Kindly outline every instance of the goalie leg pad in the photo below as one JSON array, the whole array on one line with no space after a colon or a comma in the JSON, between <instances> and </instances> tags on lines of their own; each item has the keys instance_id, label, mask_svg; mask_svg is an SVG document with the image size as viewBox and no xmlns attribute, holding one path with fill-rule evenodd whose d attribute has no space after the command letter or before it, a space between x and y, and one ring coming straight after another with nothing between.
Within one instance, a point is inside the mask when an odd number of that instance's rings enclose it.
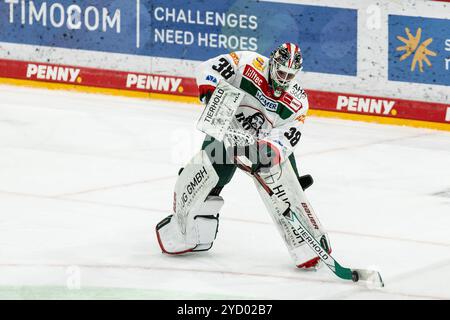
<instances>
[{"instance_id":1,"label":"goalie leg pad","mask_svg":"<svg viewBox=\"0 0 450 320\"><path fill-rule=\"evenodd\" d=\"M180 224L175 215L171 215L162 220L156 227L156 231L158 242L163 253L172 254L181 254L189 252L205 251L211 248L218 232L219 217L218 213L223 205L223 199L219 196L209 196L205 202L195 212L192 212L192 218L188 219L185 233L183 233Z\"/></svg>"},{"instance_id":2,"label":"goalie leg pad","mask_svg":"<svg viewBox=\"0 0 450 320\"><path fill-rule=\"evenodd\" d=\"M330 252L329 241L325 231L317 217L306 196L303 189L311 182L309 178L305 179L306 184L302 185L296 175L290 161L285 161L279 166L272 166L269 171L261 172L260 175L278 198L280 201L274 201L261 186L259 183L255 182L260 195L268 211L276 225L296 266L300 268L307 268L314 267L319 261L317 254L308 245L299 233L282 214L286 209L287 204L291 211L295 213L305 226L326 251Z\"/></svg>"},{"instance_id":3,"label":"goalie leg pad","mask_svg":"<svg viewBox=\"0 0 450 320\"><path fill-rule=\"evenodd\" d=\"M206 152L201 149L179 173L175 187L174 194L173 214L162 220L156 227L156 232L159 245L164 253L175 254L179 254L199 250L204 250L211 247L216 235L218 224L218 213L223 204L223 199L219 196L209 196L213 188L217 185L219 178Z\"/></svg>"}]
</instances>

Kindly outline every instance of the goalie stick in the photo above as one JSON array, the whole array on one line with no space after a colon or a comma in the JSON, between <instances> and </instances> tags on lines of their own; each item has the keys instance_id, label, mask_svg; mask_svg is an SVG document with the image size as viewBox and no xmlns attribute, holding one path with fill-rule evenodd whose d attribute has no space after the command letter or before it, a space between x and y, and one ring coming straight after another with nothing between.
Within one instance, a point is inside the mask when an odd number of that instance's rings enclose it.
<instances>
[{"instance_id":1,"label":"goalie stick","mask_svg":"<svg viewBox=\"0 0 450 320\"><path fill-rule=\"evenodd\" d=\"M296 213L289 207L281 214L295 230L297 230L301 236L308 245L319 257L330 270L338 277L345 280L352 280L353 282L364 281L379 287L384 287L384 283L379 272L378 271L363 269L353 269L345 267L340 264L329 254L324 249L321 245L308 230L301 221ZM237 158L238 163L237 166L244 171L251 175L269 195L272 199L278 202L281 201L274 193L261 176L257 173L252 173L251 168L244 164Z\"/></svg>"}]
</instances>

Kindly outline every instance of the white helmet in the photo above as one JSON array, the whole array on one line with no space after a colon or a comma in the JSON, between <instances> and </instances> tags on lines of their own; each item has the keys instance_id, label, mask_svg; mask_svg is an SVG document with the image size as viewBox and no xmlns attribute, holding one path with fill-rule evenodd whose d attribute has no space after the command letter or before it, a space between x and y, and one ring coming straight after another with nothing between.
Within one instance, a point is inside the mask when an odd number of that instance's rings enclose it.
<instances>
[{"instance_id":1,"label":"white helmet","mask_svg":"<svg viewBox=\"0 0 450 320\"><path fill-rule=\"evenodd\" d=\"M303 68L303 61L300 48L296 44L290 43L284 43L272 52L270 56L269 69L270 67L270 75L275 96L279 97L289 86L290 82L294 79L297 72Z\"/></svg>"}]
</instances>

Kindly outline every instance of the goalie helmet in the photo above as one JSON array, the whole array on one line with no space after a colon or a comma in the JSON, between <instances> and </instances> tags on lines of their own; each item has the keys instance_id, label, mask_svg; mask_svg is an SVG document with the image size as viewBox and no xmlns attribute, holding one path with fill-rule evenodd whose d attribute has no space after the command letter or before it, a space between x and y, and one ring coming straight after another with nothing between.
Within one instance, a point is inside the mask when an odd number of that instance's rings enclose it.
<instances>
[{"instance_id":1,"label":"goalie helmet","mask_svg":"<svg viewBox=\"0 0 450 320\"><path fill-rule=\"evenodd\" d=\"M269 65L271 82L274 90L275 96L279 97L289 86L290 82L294 79L298 71L302 69L303 65L303 61L300 48L296 44L290 43L284 43L271 53Z\"/></svg>"}]
</instances>

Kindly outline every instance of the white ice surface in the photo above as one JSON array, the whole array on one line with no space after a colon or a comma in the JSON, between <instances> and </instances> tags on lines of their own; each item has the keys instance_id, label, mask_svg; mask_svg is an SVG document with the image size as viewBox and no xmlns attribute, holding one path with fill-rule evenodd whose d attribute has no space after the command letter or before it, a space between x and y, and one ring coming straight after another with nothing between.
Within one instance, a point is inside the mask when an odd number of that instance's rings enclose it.
<instances>
[{"instance_id":1,"label":"white ice surface","mask_svg":"<svg viewBox=\"0 0 450 320\"><path fill-rule=\"evenodd\" d=\"M162 255L156 240L154 229L157 222L169 214L172 206L172 193L178 169L200 148L203 135L195 131L195 123L200 114L200 106L162 101L126 98L0 86L0 298L78 298L229 299L450 299L450 134L446 132L309 117L296 155L300 172L313 174L316 183L306 192L321 221L329 231L335 256L343 265L360 268L373 267L380 269L387 286L383 289L374 289L338 280L326 267L314 272L305 272L295 268L251 181L239 171L223 192L225 203L221 215L218 237L211 251L194 255L174 257Z\"/></svg>"}]
</instances>

